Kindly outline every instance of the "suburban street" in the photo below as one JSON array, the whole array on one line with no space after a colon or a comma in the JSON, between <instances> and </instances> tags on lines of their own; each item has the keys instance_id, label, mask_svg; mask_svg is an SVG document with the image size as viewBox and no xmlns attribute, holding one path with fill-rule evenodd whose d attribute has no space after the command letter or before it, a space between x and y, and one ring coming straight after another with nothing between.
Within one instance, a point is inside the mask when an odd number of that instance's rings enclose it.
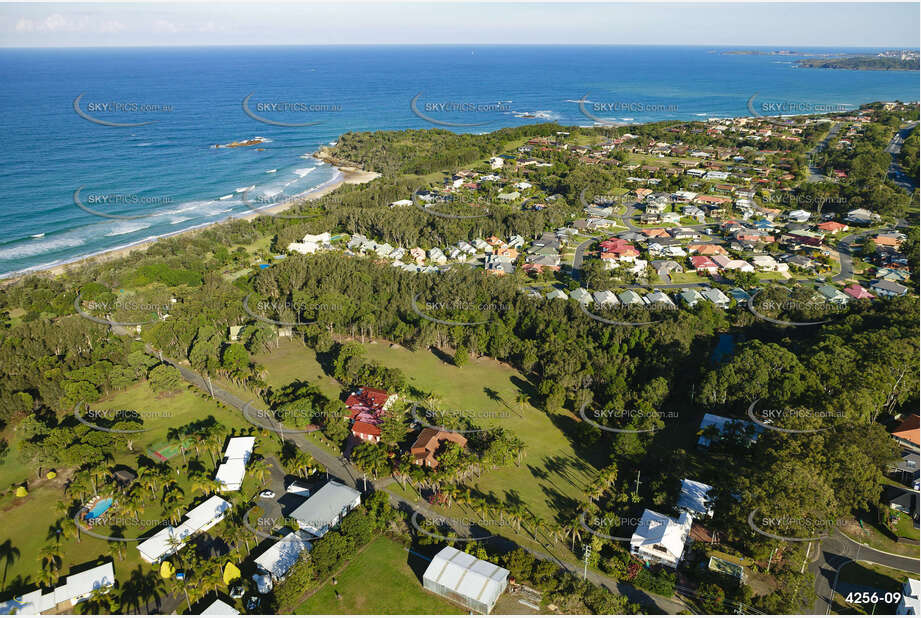
<instances>
[{"instance_id":1,"label":"suburban street","mask_svg":"<svg viewBox=\"0 0 921 618\"><path fill-rule=\"evenodd\" d=\"M825 149L830 141L836 136L842 126L838 123L833 123L827 136L809 152L809 173L807 181L812 183L824 181L825 177L821 173L819 169L813 166L814 155Z\"/></svg>"},{"instance_id":2,"label":"suburban street","mask_svg":"<svg viewBox=\"0 0 921 618\"><path fill-rule=\"evenodd\" d=\"M910 178L907 176L899 163L899 156L902 144L911 131L918 123L918 121L913 121L904 126L895 134L884 151L890 154L891 160L888 175L890 179L909 193L912 193L916 187Z\"/></svg>"},{"instance_id":3,"label":"suburban street","mask_svg":"<svg viewBox=\"0 0 921 618\"><path fill-rule=\"evenodd\" d=\"M921 566L918 558L909 558L880 551L852 540L836 529L830 537L822 541L818 557L809 567L811 572L815 575L816 597L813 614L829 614L832 605L833 591L837 582L839 570L846 564L856 561L865 561L908 572L918 573Z\"/></svg>"},{"instance_id":4,"label":"suburban street","mask_svg":"<svg viewBox=\"0 0 921 618\"><path fill-rule=\"evenodd\" d=\"M408 514L416 512L429 519L442 517L422 504L414 504L387 488L396 482L392 477L365 481L365 475L343 457L334 455L307 439L304 433L283 432L278 434L293 442L301 449L311 454L331 475L346 484L363 492L367 489L366 485L386 492L395 507ZM626 597L632 602L655 607L659 613L678 614L688 609L678 598L669 598L649 593L594 571L588 571L588 579ZM145 347L148 353L177 368L187 382L207 393L211 391L208 384L197 372L163 355L147 343ZM218 386L212 386L214 398L219 401L238 410L242 414L247 402ZM581 564L569 562L553 555L524 547L530 553L543 560L549 560L578 575L582 575L583 569ZM112 326L113 331L121 335L134 336L125 327ZM179 606L179 599L165 598L163 606L174 607ZM278 431L283 428L273 418L269 421ZM464 531L462 525L457 532L469 534L469 528Z\"/></svg>"}]
</instances>

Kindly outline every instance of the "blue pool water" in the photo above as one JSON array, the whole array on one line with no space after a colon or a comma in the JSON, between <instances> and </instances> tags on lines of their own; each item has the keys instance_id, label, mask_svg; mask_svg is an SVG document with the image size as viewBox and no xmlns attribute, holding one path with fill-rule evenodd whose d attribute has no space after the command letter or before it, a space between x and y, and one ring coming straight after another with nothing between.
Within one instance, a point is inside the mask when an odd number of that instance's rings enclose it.
<instances>
[{"instance_id":1,"label":"blue pool water","mask_svg":"<svg viewBox=\"0 0 921 618\"><path fill-rule=\"evenodd\" d=\"M87 515L87 519L94 519L99 517L103 514L112 506L113 502L113 498L105 498L107 499L100 500Z\"/></svg>"}]
</instances>

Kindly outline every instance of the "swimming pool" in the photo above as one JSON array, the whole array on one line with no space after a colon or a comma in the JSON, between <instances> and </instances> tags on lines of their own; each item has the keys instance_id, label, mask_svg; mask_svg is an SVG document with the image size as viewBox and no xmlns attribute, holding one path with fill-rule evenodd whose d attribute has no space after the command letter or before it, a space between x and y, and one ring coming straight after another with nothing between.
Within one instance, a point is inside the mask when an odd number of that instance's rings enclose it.
<instances>
[{"instance_id":1,"label":"swimming pool","mask_svg":"<svg viewBox=\"0 0 921 618\"><path fill-rule=\"evenodd\" d=\"M112 506L113 502L113 498L105 498L96 503L92 510L89 511L86 516L86 519L94 519L100 517L104 513Z\"/></svg>"}]
</instances>

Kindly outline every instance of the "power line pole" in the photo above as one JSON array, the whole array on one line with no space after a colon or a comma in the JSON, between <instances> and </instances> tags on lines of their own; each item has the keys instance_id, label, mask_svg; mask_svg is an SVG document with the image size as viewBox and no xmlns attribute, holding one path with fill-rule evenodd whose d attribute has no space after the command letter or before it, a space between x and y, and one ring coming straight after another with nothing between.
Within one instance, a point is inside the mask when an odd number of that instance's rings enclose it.
<instances>
[{"instance_id":1,"label":"power line pole","mask_svg":"<svg viewBox=\"0 0 921 618\"><path fill-rule=\"evenodd\" d=\"M640 483L641 485L640 476L640 472L638 469L637 475L635 492L638 496L639 489Z\"/></svg>"},{"instance_id":2,"label":"power line pole","mask_svg":"<svg viewBox=\"0 0 921 618\"><path fill-rule=\"evenodd\" d=\"M587 579L587 572L589 556L591 555L591 546L587 544L583 544L583 548L584 556L583 554L584 567L583 580Z\"/></svg>"}]
</instances>

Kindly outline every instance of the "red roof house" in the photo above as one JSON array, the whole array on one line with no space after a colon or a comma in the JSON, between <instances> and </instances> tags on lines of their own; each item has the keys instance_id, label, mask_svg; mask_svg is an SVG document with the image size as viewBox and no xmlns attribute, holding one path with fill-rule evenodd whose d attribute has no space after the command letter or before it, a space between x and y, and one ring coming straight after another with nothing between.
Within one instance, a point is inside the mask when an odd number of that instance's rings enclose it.
<instances>
[{"instance_id":1,"label":"red roof house","mask_svg":"<svg viewBox=\"0 0 921 618\"><path fill-rule=\"evenodd\" d=\"M361 421L357 421L353 423L351 430L353 436L363 441L375 443L379 442L381 437L381 430L375 425Z\"/></svg>"},{"instance_id":2,"label":"red roof house","mask_svg":"<svg viewBox=\"0 0 921 618\"><path fill-rule=\"evenodd\" d=\"M858 300L863 299L871 299L875 298L873 294L869 293L865 288L856 283L851 285L844 288L843 292L847 294L853 298Z\"/></svg>"}]
</instances>

